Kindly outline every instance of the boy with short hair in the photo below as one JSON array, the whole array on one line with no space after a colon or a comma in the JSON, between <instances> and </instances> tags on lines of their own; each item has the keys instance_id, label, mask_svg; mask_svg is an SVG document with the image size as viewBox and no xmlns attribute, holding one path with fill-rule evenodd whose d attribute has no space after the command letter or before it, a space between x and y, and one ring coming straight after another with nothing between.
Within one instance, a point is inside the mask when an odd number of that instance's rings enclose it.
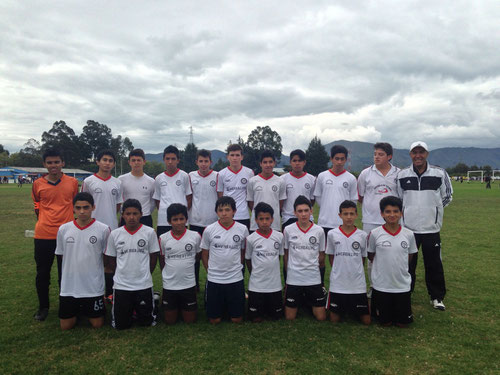
<instances>
[{"instance_id":1,"label":"boy with short hair","mask_svg":"<svg viewBox=\"0 0 500 375\"><path fill-rule=\"evenodd\" d=\"M360 319L363 324L369 325L371 321L369 312L364 269L364 264L366 256L366 244L367 234L363 231L357 229L354 223L358 216L356 203L346 200L339 206L339 215L342 220L342 225L328 232L326 254L328 254L331 267L329 294L327 305L331 322L339 322L342 316L348 313L353 315Z\"/></svg>"},{"instance_id":2,"label":"boy with short hair","mask_svg":"<svg viewBox=\"0 0 500 375\"><path fill-rule=\"evenodd\" d=\"M109 268L115 272L114 279L113 305L112 312L113 319L112 323L113 327L120 330L130 328L133 320L133 312L135 309L138 324L148 326L156 324L156 317L154 313L153 290L153 283L151 274L155 267L158 254L160 250L157 238L154 229L139 223L142 215L142 210L139 200L129 199L123 203L122 216L125 221L125 226L113 230L110 235L105 253L105 260Z\"/></svg>"},{"instance_id":3,"label":"boy with short hair","mask_svg":"<svg viewBox=\"0 0 500 375\"><path fill-rule=\"evenodd\" d=\"M294 224L287 226L284 231L284 263L287 268L287 274L285 294L285 319L290 320L295 320L300 302L305 299L308 305L312 305L312 312L316 319L321 321L326 319L325 298L321 283L320 267L324 267L325 253L325 234L322 228L310 221L312 210L311 202L304 196L298 196L294 204L294 211L298 221Z\"/></svg>"},{"instance_id":4,"label":"boy with short hair","mask_svg":"<svg viewBox=\"0 0 500 375\"><path fill-rule=\"evenodd\" d=\"M380 200L380 208L385 224L371 231L368 238L368 258L373 261L372 274L372 284L373 288L372 301L372 309L382 325L387 326L394 324L401 327L405 327L413 321L411 306L411 278L408 268L412 257L417 251L415 240L413 232L406 228L401 226L399 222L402 216L402 201L397 197L389 196Z\"/></svg>"},{"instance_id":5,"label":"boy with short hair","mask_svg":"<svg viewBox=\"0 0 500 375\"><path fill-rule=\"evenodd\" d=\"M78 192L78 181L62 172L64 165L64 159L62 153L55 149L48 149L42 154L43 164L49 173L34 181L32 188L32 197L37 221L35 226L34 245L34 256L36 264L36 287L39 303L39 307L33 316L36 321L43 321L48 317L50 274L54 259L57 242L56 240L59 227L73 219L73 198ZM61 280L61 265L58 257L57 263L59 285Z\"/></svg>"},{"instance_id":6,"label":"boy with short hair","mask_svg":"<svg viewBox=\"0 0 500 375\"><path fill-rule=\"evenodd\" d=\"M180 203L190 208L192 201L192 192L188 174L184 171L179 169L178 166L180 159L180 153L177 147L170 145L164 149L163 158L165 165L165 171L155 178L153 199L156 201L156 205L158 209L157 232L158 237L170 230L171 228L168 224L166 212L168 207L173 203Z\"/></svg>"},{"instance_id":7,"label":"boy with short hair","mask_svg":"<svg viewBox=\"0 0 500 375\"><path fill-rule=\"evenodd\" d=\"M168 222L172 228L169 232L162 234L159 239L160 245L160 265L162 272L163 290L162 303L163 303L165 322L168 324L174 324L177 320L180 311L182 317L185 323L191 323L196 321L197 304L195 270L194 265L197 259L199 263L201 238L198 233L187 229L188 213L186 206L174 203L167 208L167 218Z\"/></svg>"},{"instance_id":8,"label":"boy with short hair","mask_svg":"<svg viewBox=\"0 0 500 375\"><path fill-rule=\"evenodd\" d=\"M153 198L154 190L154 179L144 173L144 167L146 163L145 154L142 149L134 149L129 154L128 159L128 163L131 167L131 171L118 177L121 182L123 200L131 199L137 199L141 204L143 214L140 220L144 224L150 227L153 227L152 213L155 207L155 203ZM120 226L125 225L125 223L122 217L120 221Z\"/></svg>"},{"instance_id":9,"label":"boy with short hair","mask_svg":"<svg viewBox=\"0 0 500 375\"><path fill-rule=\"evenodd\" d=\"M57 247L55 252L62 264L62 270L59 311L60 325L62 330L72 329L76 325L78 315L82 314L88 317L91 324L94 328L100 328L104 325L105 310L103 297L105 289L104 276L103 256L110 230L108 226L92 218L92 213L95 208L93 196L86 192L79 192L73 200L73 207L75 220L62 225L59 229L57 236Z\"/></svg>"},{"instance_id":10,"label":"boy with short hair","mask_svg":"<svg viewBox=\"0 0 500 375\"><path fill-rule=\"evenodd\" d=\"M255 219L255 214L253 211L254 205L263 202L268 204L273 208L274 214L272 228L277 231L281 230L280 219L280 213L283 203L286 198L286 190L284 181L274 174L273 171L276 162L274 154L269 150L264 150L260 156L260 161L261 173L251 178L247 186L247 196L248 206L252 211L250 230L253 232L258 228Z\"/></svg>"},{"instance_id":11,"label":"boy with short hair","mask_svg":"<svg viewBox=\"0 0 500 375\"><path fill-rule=\"evenodd\" d=\"M280 272L280 256L284 255L283 246L283 234L271 228L273 220L274 210L268 203L260 202L254 207L255 219L259 229L246 238L246 249L245 256L247 265L250 275L248 293L248 319L254 322L259 322L263 320L264 315L268 315L273 319L279 319L283 317L282 286Z\"/></svg>"},{"instance_id":12,"label":"boy with short hair","mask_svg":"<svg viewBox=\"0 0 500 375\"><path fill-rule=\"evenodd\" d=\"M217 200L215 207L219 220L206 228L203 234L201 244L203 265L207 271L206 304L207 315L211 324L216 324L220 322L226 309L232 322L238 323L243 320L245 298L244 283L242 269L245 253L245 239L248 235L248 230L246 226L235 221L236 203L232 197L222 197Z\"/></svg>"}]
</instances>

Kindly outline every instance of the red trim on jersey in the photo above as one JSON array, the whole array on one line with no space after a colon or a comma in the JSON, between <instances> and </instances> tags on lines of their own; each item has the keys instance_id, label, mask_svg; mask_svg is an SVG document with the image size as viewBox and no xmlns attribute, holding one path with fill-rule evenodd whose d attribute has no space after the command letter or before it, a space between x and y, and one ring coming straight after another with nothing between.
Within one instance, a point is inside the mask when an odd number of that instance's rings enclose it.
<instances>
[{"instance_id":1,"label":"red trim on jersey","mask_svg":"<svg viewBox=\"0 0 500 375\"><path fill-rule=\"evenodd\" d=\"M335 176L337 177L341 175L346 172L345 168L341 173L337 174L336 174L330 169L329 168L329 172Z\"/></svg>"},{"instance_id":2,"label":"red trim on jersey","mask_svg":"<svg viewBox=\"0 0 500 375\"><path fill-rule=\"evenodd\" d=\"M109 177L105 179L101 177L95 173L94 172L94 176L103 181L107 181L107 180L111 179L112 175L111 174L108 176Z\"/></svg>"},{"instance_id":3,"label":"red trim on jersey","mask_svg":"<svg viewBox=\"0 0 500 375\"><path fill-rule=\"evenodd\" d=\"M229 171L230 171L235 174L237 174L242 170L243 166L243 164L238 171L233 171L230 167L230 166L227 167Z\"/></svg>"},{"instance_id":4,"label":"red trim on jersey","mask_svg":"<svg viewBox=\"0 0 500 375\"><path fill-rule=\"evenodd\" d=\"M183 233L178 237L175 236L173 232L174 231L170 231L171 235L174 239L178 241L179 240L186 234L187 230L186 226L184 229L185 229Z\"/></svg>"},{"instance_id":5,"label":"red trim on jersey","mask_svg":"<svg viewBox=\"0 0 500 375\"><path fill-rule=\"evenodd\" d=\"M398 235L401 231L402 228L400 224L399 227L399 229L394 233L390 232L386 227L385 225L386 224L382 225L383 229L389 234L393 236L394 236Z\"/></svg>"},{"instance_id":6,"label":"red trim on jersey","mask_svg":"<svg viewBox=\"0 0 500 375\"><path fill-rule=\"evenodd\" d=\"M176 173L171 174L171 175L166 172L168 171L164 171L165 175L169 176L167 177L172 177L176 175L180 170L179 168L174 172Z\"/></svg>"},{"instance_id":7,"label":"red trim on jersey","mask_svg":"<svg viewBox=\"0 0 500 375\"><path fill-rule=\"evenodd\" d=\"M307 175L307 172L302 172L304 173L300 176L296 176L291 172L290 171L290 175L295 178L298 179L299 179Z\"/></svg>"},{"instance_id":8,"label":"red trim on jersey","mask_svg":"<svg viewBox=\"0 0 500 375\"><path fill-rule=\"evenodd\" d=\"M266 236L259 231L259 229L257 229L256 232L261 236L267 239L270 237L273 231L272 228L270 231L268 235Z\"/></svg>"},{"instance_id":9,"label":"red trim on jersey","mask_svg":"<svg viewBox=\"0 0 500 375\"><path fill-rule=\"evenodd\" d=\"M83 230L91 226L96 220L94 217L90 222L90 223L83 227L80 227L75 219L74 222L73 220L75 226L79 229L82 230Z\"/></svg>"},{"instance_id":10,"label":"red trim on jersey","mask_svg":"<svg viewBox=\"0 0 500 375\"><path fill-rule=\"evenodd\" d=\"M271 174L268 178L266 178L260 173L259 172L258 176L267 181L267 180L271 179L274 175L275 174Z\"/></svg>"},{"instance_id":11,"label":"red trim on jersey","mask_svg":"<svg viewBox=\"0 0 500 375\"><path fill-rule=\"evenodd\" d=\"M342 228L342 226L339 226L339 228L340 232L344 234L345 236L349 238L352 234L356 232L357 228L355 225L354 229L355 228L350 234L345 233Z\"/></svg>"},{"instance_id":12,"label":"red trim on jersey","mask_svg":"<svg viewBox=\"0 0 500 375\"><path fill-rule=\"evenodd\" d=\"M204 176L199 172L199 169L197 172L199 175L200 176L204 178L209 176L213 171L214 170L210 170L208 174Z\"/></svg>"},{"instance_id":13,"label":"red trim on jersey","mask_svg":"<svg viewBox=\"0 0 500 375\"><path fill-rule=\"evenodd\" d=\"M296 224L299 230L304 233L307 233L311 228L314 224L312 221L310 225L305 231L299 226L299 224L297 220Z\"/></svg>"},{"instance_id":14,"label":"red trim on jersey","mask_svg":"<svg viewBox=\"0 0 500 375\"><path fill-rule=\"evenodd\" d=\"M142 228L143 224L139 224L141 225L133 232L130 232L127 228L125 224L123 227L130 235L134 235L136 233Z\"/></svg>"},{"instance_id":15,"label":"red trim on jersey","mask_svg":"<svg viewBox=\"0 0 500 375\"><path fill-rule=\"evenodd\" d=\"M230 230L234 225L235 223L234 219L233 222L229 227L225 227L225 226L221 224L220 220L218 220L219 225L226 230Z\"/></svg>"}]
</instances>

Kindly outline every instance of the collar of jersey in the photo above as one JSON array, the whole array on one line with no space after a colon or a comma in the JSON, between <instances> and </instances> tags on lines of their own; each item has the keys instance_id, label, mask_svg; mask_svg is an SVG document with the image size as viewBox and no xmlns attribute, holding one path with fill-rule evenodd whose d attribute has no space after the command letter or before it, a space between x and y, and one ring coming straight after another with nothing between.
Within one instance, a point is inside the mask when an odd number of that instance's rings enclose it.
<instances>
[{"instance_id":1,"label":"collar of jersey","mask_svg":"<svg viewBox=\"0 0 500 375\"><path fill-rule=\"evenodd\" d=\"M298 176L298 177L294 175L290 172L290 175L295 178L298 179L299 179L307 175L307 172L302 172L304 173L300 176Z\"/></svg>"},{"instance_id":2,"label":"collar of jersey","mask_svg":"<svg viewBox=\"0 0 500 375\"><path fill-rule=\"evenodd\" d=\"M208 174L204 176L199 172L199 169L197 172L199 176L203 177L204 178L208 177L213 171L214 170L210 170Z\"/></svg>"},{"instance_id":3,"label":"collar of jersey","mask_svg":"<svg viewBox=\"0 0 500 375\"><path fill-rule=\"evenodd\" d=\"M130 232L126 227L125 224L123 227L125 231L131 235L134 235L136 233L142 228L143 224L141 223L139 227L134 232Z\"/></svg>"},{"instance_id":4,"label":"collar of jersey","mask_svg":"<svg viewBox=\"0 0 500 375\"><path fill-rule=\"evenodd\" d=\"M169 176L167 177L172 177L174 176L178 173L180 169L179 168L175 171L176 172L172 174L168 174L167 171L164 171L165 175Z\"/></svg>"},{"instance_id":5,"label":"collar of jersey","mask_svg":"<svg viewBox=\"0 0 500 375\"><path fill-rule=\"evenodd\" d=\"M398 230L394 233L390 232L386 227L385 225L386 224L382 225L383 229L389 234L393 236L394 236L398 235L401 231L402 230L402 226L400 225Z\"/></svg>"},{"instance_id":6,"label":"collar of jersey","mask_svg":"<svg viewBox=\"0 0 500 375\"><path fill-rule=\"evenodd\" d=\"M111 179L112 175L111 174L108 176L109 177L105 179L101 177L98 175L96 174L98 173L94 173L94 176L103 181L107 181L107 180Z\"/></svg>"},{"instance_id":7,"label":"collar of jersey","mask_svg":"<svg viewBox=\"0 0 500 375\"><path fill-rule=\"evenodd\" d=\"M346 172L345 168L341 173L337 174L336 174L330 169L327 170L333 175L337 177L341 175Z\"/></svg>"},{"instance_id":8,"label":"collar of jersey","mask_svg":"<svg viewBox=\"0 0 500 375\"><path fill-rule=\"evenodd\" d=\"M243 166L243 164L238 171L233 171L230 167L230 166L227 167L229 171L230 171L235 174L237 174L242 170Z\"/></svg>"},{"instance_id":9,"label":"collar of jersey","mask_svg":"<svg viewBox=\"0 0 500 375\"><path fill-rule=\"evenodd\" d=\"M270 237L273 231L271 228L271 230L267 236L266 236L259 231L259 229L257 229L256 232L261 236L267 239Z\"/></svg>"},{"instance_id":10,"label":"collar of jersey","mask_svg":"<svg viewBox=\"0 0 500 375\"><path fill-rule=\"evenodd\" d=\"M390 163L390 168L388 172L384 177L386 177L392 173L395 168L390 162L389 165ZM383 176L382 172L379 170L378 169L375 165L374 163L372 166L372 170L378 173Z\"/></svg>"},{"instance_id":11,"label":"collar of jersey","mask_svg":"<svg viewBox=\"0 0 500 375\"><path fill-rule=\"evenodd\" d=\"M78 229L83 230L91 226L96 220L94 217L90 222L90 223L83 227L80 227L75 219L73 222L74 224Z\"/></svg>"},{"instance_id":12,"label":"collar of jersey","mask_svg":"<svg viewBox=\"0 0 500 375\"><path fill-rule=\"evenodd\" d=\"M260 173L259 172L258 176L267 181L268 180L270 179L275 175L273 174L267 178L266 178Z\"/></svg>"},{"instance_id":13,"label":"collar of jersey","mask_svg":"<svg viewBox=\"0 0 500 375\"><path fill-rule=\"evenodd\" d=\"M302 229L299 225L298 221L297 220L296 224L298 228L301 232L306 233L311 229L314 224L312 221L310 224L310 225L305 231L303 230Z\"/></svg>"},{"instance_id":14,"label":"collar of jersey","mask_svg":"<svg viewBox=\"0 0 500 375\"><path fill-rule=\"evenodd\" d=\"M234 225L235 224L235 220L233 220L233 222L231 226L227 227L226 227L223 225L222 224L219 219L218 221L219 225L226 230L227 230L231 229Z\"/></svg>"},{"instance_id":15,"label":"collar of jersey","mask_svg":"<svg viewBox=\"0 0 500 375\"><path fill-rule=\"evenodd\" d=\"M186 234L187 230L186 226L184 231L179 237L175 236L172 230L170 231L171 235L174 239L178 241Z\"/></svg>"},{"instance_id":16,"label":"collar of jersey","mask_svg":"<svg viewBox=\"0 0 500 375\"><path fill-rule=\"evenodd\" d=\"M353 234L356 232L357 228L358 227L354 226L354 230L349 234L345 233L340 225L339 228L340 232L346 236L348 238Z\"/></svg>"}]
</instances>

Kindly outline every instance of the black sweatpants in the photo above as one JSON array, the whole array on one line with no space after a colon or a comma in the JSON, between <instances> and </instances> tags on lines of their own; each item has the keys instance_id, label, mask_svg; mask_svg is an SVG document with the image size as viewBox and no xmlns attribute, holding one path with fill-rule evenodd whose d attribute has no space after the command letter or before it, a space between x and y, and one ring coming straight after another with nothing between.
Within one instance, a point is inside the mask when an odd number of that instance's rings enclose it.
<instances>
[{"instance_id":1,"label":"black sweatpants","mask_svg":"<svg viewBox=\"0 0 500 375\"><path fill-rule=\"evenodd\" d=\"M49 289L51 268L55 257L56 241L55 239L34 239L34 257L36 264L36 287L39 303L39 308L49 308ZM61 280L61 261L59 257L57 257L58 279L59 287Z\"/></svg>"}]
</instances>

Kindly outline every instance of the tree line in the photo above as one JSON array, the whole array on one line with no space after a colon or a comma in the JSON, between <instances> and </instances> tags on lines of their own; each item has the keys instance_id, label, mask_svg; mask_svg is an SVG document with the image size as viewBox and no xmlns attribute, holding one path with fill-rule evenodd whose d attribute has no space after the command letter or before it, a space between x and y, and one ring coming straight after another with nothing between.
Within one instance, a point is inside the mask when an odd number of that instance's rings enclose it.
<instances>
[{"instance_id":1,"label":"tree line","mask_svg":"<svg viewBox=\"0 0 500 375\"><path fill-rule=\"evenodd\" d=\"M480 166L474 165L469 166L466 164L462 162L458 163L453 167L446 168L447 173L451 176L466 176L468 171L474 171L483 170L486 177L487 176L491 176L493 170L491 166L489 165Z\"/></svg>"}]
</instances>

